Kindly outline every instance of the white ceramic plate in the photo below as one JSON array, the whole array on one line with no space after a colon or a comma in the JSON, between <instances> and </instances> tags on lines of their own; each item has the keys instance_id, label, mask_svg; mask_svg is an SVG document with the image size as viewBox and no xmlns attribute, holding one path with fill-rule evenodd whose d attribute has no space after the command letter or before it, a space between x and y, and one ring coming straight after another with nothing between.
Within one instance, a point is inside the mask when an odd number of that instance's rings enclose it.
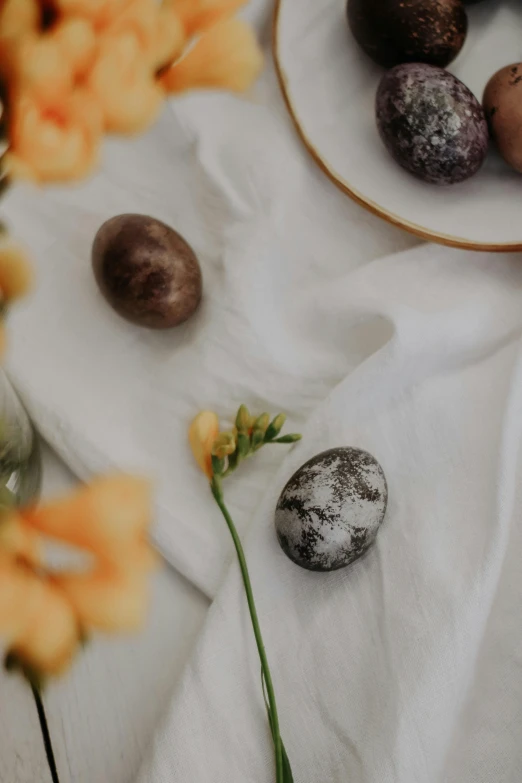
<instances>
[{"instance_id":1,"label":"white ceramic plate","mask_svg":"<svg viewBox=\"0 0 522 783\"><path fill-rule=\"evenodd\" d=\"M441 187L422 183L400 168L387 153L379 138L374 119L374 97L382 71L363 54L349 32L346 20L345 0L277 0L274 28L274 55L284 97L303 142L330 178L350 196L381 217L427 239L466 248L485 250L522 250L522 175L510 170L493 149L478 175L461 184ZM489 77L501 67L522 60L522 0L483 0L477 6L468 6L469 31L463 50L449 67L480 99Z\"/></svg>"}]
</instances>

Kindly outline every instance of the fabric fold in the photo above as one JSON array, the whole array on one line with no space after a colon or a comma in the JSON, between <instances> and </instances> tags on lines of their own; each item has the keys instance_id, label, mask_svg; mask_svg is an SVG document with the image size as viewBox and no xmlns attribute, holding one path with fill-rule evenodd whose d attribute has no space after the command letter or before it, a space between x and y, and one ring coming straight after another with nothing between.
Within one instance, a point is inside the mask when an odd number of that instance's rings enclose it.
<instances>
[{"instance_id":1,"label":"fabric fold","mask_svg":"<svg viewBox=\"0 0 522 783\"><path fill-rule=\"evenodd\" d=\"M273 666L284 737L296 781L433 783L519 780L522 762L516 738L522 726L520 659L522 628L519 603L521 587L516 551L520 542L522 399L522 269L518 257L485 256L425 246L371 263L347 276L336 292L355 322L365 311L386 320L387 334L380 347L349 372L309 417L302 442L286 457L255 516L246 546L265 639ZM237 568L234 564L210 612L206 627L139 778L140 783L187 780L272 782L273 761L258 679L258 664ZM323 449L341 445L359 446L372 452L382 464L389 484L389 507L375 546L355 566L330 574L311 574L289 563L278 547L272 519L278 494L295 468ZM387 298L363 297L377 278Z\"/></svg>"}]
</instances>

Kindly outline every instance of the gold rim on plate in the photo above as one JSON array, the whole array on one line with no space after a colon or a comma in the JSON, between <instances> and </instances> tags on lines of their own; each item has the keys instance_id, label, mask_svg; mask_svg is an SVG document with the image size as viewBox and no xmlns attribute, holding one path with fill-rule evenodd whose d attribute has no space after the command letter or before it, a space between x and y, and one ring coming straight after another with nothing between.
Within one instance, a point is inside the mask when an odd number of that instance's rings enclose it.
<instances>
[{"instance_id":1,"label":"gold rim on plate","mask_svg":"<svg viewBox=\"0 0 522 783\"><path fill-rule=\"evenodd\" d=\"M279 31L280 13L284 0L275 0L272 30L272 47L275 69L285 103L299 137L313 159L331 181L344 193L367 210L391 224L407 231L423 239L444 245L467 250L495 252L510 252L522 250L522 242L510 243L478 243L459 237L430 231L419 225L412 223L385 209L356 190L333 169L311 142L302 126L296 109L293 104L288 78L282 66L279 51Z\"/></svg>"}]
</instances>

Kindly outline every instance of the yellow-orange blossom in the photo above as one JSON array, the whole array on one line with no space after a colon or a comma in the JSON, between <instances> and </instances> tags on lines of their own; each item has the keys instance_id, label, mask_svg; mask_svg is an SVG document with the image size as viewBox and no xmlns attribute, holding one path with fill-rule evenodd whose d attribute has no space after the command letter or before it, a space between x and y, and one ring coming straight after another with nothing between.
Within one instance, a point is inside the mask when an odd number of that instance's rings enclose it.
<instances>
[{"instance_id":1,"label":"yellow-orange blossom","mask_svg":"<svg viewBox=\"0 0 522 783\"><path fill-rule=\"evenodd\" d=\"M91 630L116 631L133 630L142 623L148 601L148 575L156 560L147 539L151 515L150 488L143 480L121 475L96 480L67 498L32 509L5 512L0 520L0 634L7 643L9 650L34 669L43 673L57 674L70 662L82 637ZM42 541L52 539L78 548L90 556L85 569L73 571L50 571L42 557Z\"/></svg>"},{"instance_id":2,"label":"yellow-orange blossom","mask_svg":"<svg viewBox=\"0 0 522 783\"><path fill-rule=\"evenodd\" d=\"M97 164L103 132L134 133L144 130L157 118L165 95L195 88L221 88L237 91L246 90L261 69L262 58L253 34L247 25L232 16L246 0L129 0L56 0L54 15L50 22L42 15L41 0L3 0L0 9L0 68L8 93L10 150L4 162L11 176L27 178L42 182L74 180L85 176Z\"/></svg>"}]
</instances>

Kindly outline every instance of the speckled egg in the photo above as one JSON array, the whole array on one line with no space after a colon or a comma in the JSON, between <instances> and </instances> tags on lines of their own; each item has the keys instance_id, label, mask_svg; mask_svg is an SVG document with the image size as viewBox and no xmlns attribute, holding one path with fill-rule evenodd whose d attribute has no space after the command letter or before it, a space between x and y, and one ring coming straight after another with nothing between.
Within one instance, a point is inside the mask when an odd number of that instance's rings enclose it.
<instances>
[{"instance_id":1,"label":"speckled egg","mask_svg":"<svg viewBox=\"0 0 522 783\"><path fill-rule=\"evenodd\" d=\"M396 67L385 73L379 85L376 98L376 116L379 133L388 151L402 167L424 181L436 184L451 184L463 181L475 174L481 166L487 154L489 133L484 113L480 104L470 90L457 78L441 68L423 64L405 64Z\"/></svg>"},{"instance_id":2,"label":"speckled egg","mask_svg":"<svg viewBox=\"0 0 522 783\"><path fill-rule=\"evenodd\" d=\"M383 67L388 67L407 62L420 62L443 66L448 65L457 55L463 46L467 32L467 15L461 0L347 0L347 16L350 29L355 39L368 56Z\"/></svg>"},{"instance_id":3,"label":"speckled egg","mask_svg":"<svg viewBox=\"0 0 522 783\"><path fill-rule=\"evenodd\" d=\"M483 104L491 135L495 141L498 149L504 160L516 170L522 173L522 63L516 63L503 68L493 75L487 85L484 93Z\"/></svg>"},{"instance_id":4,"label":"speckled egg","mask_svg":"<svg viewBox=\"0 0 522 783\"><path fill-rule=\"evenodd\" d=\"M275 523L278 540L285 554L297 565L312 571L332 571L346 566L361 556L373 542L384 517L387 503L387 484L382 468L373 456L363 450L355 448L335 448L319 454L304 464L291 478L281 493L275 512Z\"/></svg>"}]
</instances>

